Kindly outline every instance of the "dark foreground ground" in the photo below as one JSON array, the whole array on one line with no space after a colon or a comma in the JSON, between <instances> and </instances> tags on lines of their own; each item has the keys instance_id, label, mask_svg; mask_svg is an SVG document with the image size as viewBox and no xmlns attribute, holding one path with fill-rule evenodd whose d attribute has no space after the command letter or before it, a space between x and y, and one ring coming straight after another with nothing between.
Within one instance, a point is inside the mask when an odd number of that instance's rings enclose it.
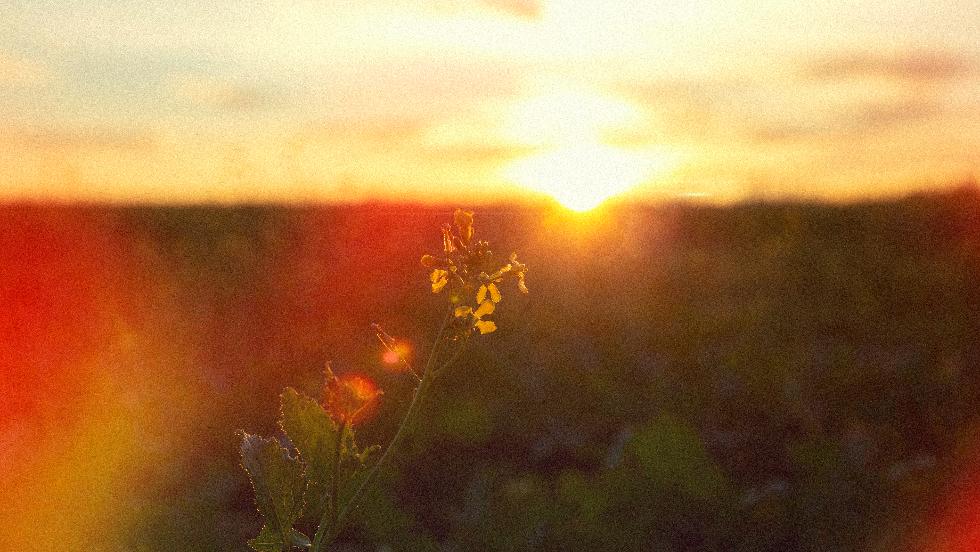
<instances>
[{"instance_id":1,"label":"dark foreground ground","mask_svg":"<svg viewBox=\"0 0 980 552\"><path fill-rule=\"evenodd\" d=\"M503 254L515 249L529 266L529 297L507 288L496 317L499 325L437 388L418 428L386 479L386 489L344 535L345 550L814 550L968 550L980 541L980 478L980 278L980 195L965 191L877 204L623 207L580 217L546 209L488 208L477 212L477 231ZM372 321L414 344L420 357L441 313L418 258L439 246L437 229L452 209L374 205L338 208L0 208L0 463L1 467L0 550L240 551L259 528L246 478L237 464L236 429L272 434L279 391L288 384L316 394L322 363L370 377L386 392L377 416L363 427L362 442L387 442L412 388L408 376L386 370L369 326Z\"/></svg>"}]
</instances>

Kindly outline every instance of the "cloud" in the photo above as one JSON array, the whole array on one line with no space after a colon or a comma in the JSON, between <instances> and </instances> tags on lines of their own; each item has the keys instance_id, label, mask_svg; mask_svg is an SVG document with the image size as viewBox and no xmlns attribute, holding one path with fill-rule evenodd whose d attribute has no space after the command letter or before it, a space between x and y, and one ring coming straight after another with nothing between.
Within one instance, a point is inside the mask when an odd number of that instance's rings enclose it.
<instances>
[{"instance_id":1,"label":"cloud","mask_svg":"<svg viewBox=\"0 0 980 552\"><path fill-rule=\"evenodd\" d=\"M501 144L474 144L462 143L439 146L427 147L421 153L429 160L450 163L469 163L483 165L491 165L513 160L537 152L536 148L521 145Z\"/></svg>"},{"instance_id":2,"label":"cloud","mask_svg":"<svg viewBox=\"0 0 980 552\"><path fill-rule=\"evenodd\" d=\"M745 98L752 95L750 83L739 79L718 77L720 78L660 79L622 82L613 87L611 92L618 94L640 106L648 113L649 123L646 127L627 129L606 137L608 143L628 147L648 145L670 139L700 141L714 139L727 133L725 127L732 123L732 118L738 116Z\"/></svg>"},{"instance_id":3,"label":"cloud","mask_svg":"<svg viewBox=\"0 0 980 552\"><path fill-rule=\"evenodd\" d=\"M50 73L47 68L39 63L22 58L13 56L0 51L0 85L25 86L34 86L43 84L49 81L51 77Z\"/></svg>"},{"instance_id":4,"label":"cloud","mask_svg":"<svg viewBox=\"0 0 980 552\"><path fill-rule=\"evenodd\" d=\"M145 151L153 148L156 142L151 134L140 130L115 128L102 126L98 127L72 128L10 128L2 129L2 142L9 147L17 147L30 150L63 153L84 150Z\"/></svg>"},{"instance_id":5,"label":"cloud","mask_svg":"<svg viewBox=\"0 0 980 552\"><path fill-rule=\"evenodd\" d=\"M898 54L864 53L851 53L814 60L806 63L804 69L806 75L817 80L842 80L868 78L875 78L918 83L944 81L973 73L976 69L975 63L970 59L955 53L938 51L911 51Z\"/></svg>"},{"instance_id":6,"label":"cloud","mask_svg":"<svg viewBox=\"0 0 980 552\"><path fill-rule=\"evenodd\" d=\"M248 111L267 107L270 103L271 98L269 94L253 85L215 77L185 74L172 77L169 83L169 87L172 94L176 99L201 107L226 111Z\"/></svg>"},{"instance_id":7,"label":"cloud","mask_svg":"<svg viewBox=\"0 0 980 552\"><path fill-rule=\"evenodd\" d=\"M541 3L534 0L481 0L483 4L489 7L512 16L527 20L539 20L542 15L542 7Z\"/></svg>"},{"instance_id":8,"label":"cloud","mask_svg":"<svg viewBox=\"0 0 980 552\"><path fill-rule=\"evenodd\" d=\"M944 112L942 104L933 100L916 98L894 101L875 101L856 104L842 109L827 116L782 123L778 122L757 125L749 129L747 133L750 139L756 143L766 144L830 140L834 141L849 140L897 128L907 127L941 118Z\"/></svg>"},{"instance_id":9,"label":"cloud","mask_svg":"<svg viewBox=\"0 0 980 552\"><path fill-rule=\"evenodd\" d=\"M413 141L420 137L435 121L419 117L363 118L345 118L326 119L310 126L296 135L295 140L303 144L325 142L356 142L375 147L391 147Z\"/></svg>"},{"instance_id":10,"label":"cloud","mask_svg":"<svg viewBox=\"0 0 980 552\"><path fill-rule=\"evenodd\" d=\"M926 121L940 116L943 111L942 106L937 102L921 99L911 99L897 102L875 102L862 105L856 108L847 119L851 122L851 130L862 129L882 129Z\"/></svg>"}]
</instances>

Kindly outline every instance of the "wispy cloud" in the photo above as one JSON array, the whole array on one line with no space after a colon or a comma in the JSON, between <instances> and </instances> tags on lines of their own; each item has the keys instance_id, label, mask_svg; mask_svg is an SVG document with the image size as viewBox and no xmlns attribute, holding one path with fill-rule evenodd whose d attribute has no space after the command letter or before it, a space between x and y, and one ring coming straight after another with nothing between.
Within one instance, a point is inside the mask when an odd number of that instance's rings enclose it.
<instances>
[{"instance_id":1,"label":"wispy cloud","mask_svg":"<svg viewBox=\"0 0 980 552\"><path fill-rule=\"evenodd\" d=\"M426 157L435 162L460 163L469 163L487 165L496 165L522 157L537 152L536 148L519 145L485 143L487 144L469 144L461 143L457 144L430 147L424 148L421 153Z\"/></svg>"},{"instance_id":2,"label":"wispy cloud","mask_svg":"<svg viewBox=\"0 0 980 552\"><path fill-rule=\"evenodd\" d=\"M526 20L537 20L541 18L543 9L541 2L534 0L482 0L483 4L498 11Z\"/></svg>"},{"instance_id":3,"label":"wispy cloud","mask_svg":"<svg viewBox=\"0 0 980 552\"><path fill-rule=\"evenodd\" d=\"M272 102L269 92L253 84L237 82L233 80L201 75L189 74L180 74L172 77L168 83L168 87L173 97L179 101L186 102L196 106L219 110L234 111L247 111L266 107Z\"/></svg>"},{"instance_id":4,"label":"wispy cloud","mask_svg":"<svg viewBox=\"0 0 980 552\"><path fill-rule=\"evenodd\" d=\"M117 128L105 126L93 126L77 128L37 128L9 127L0 129L1 143L8 147L28 150L61 153L70 153L79 151L106 150L133 151L144 151L154 148L155 140L151 133L139 130Z\"/></svg>"},{"instance_id":5,"label":"wispy cloud","mask_svg":"<svg viewBox=\"0 0 980 552\"><path fill-rule=\"evenodd\" d=\"M50 71L42 63L0 51L0 85L25 86L33 86L42 85L50 81L51 77Z\"/></svg>"},{"instance_id":6,"label":"wispy cloud","mask_svg":"<svg viewBox=\"0 0 980 552\"><path fill-rule=\"evenodd\" d=\"M653 78L649 80L624 82L614 86L612 92L620 95L643 108L648 115L649 124L643 127L630 129L615 136L608 137L610 143L623 146L642 146L668 139L687 141L709 141L730 133L727 127L745 115L746 103L752 95L752 83L735 77L705 77L701 78Z\"/></svg>"},{"instance_id":7,"label":"wispy cloud","mask_svg":"<svg viewBox=\"0 0 980 552\"><path fill-rule=\"evenodd\" d=\"M913 98L890 101L878 100L854 104L822 116L801 117L795 121L775 122L765 122L747 126L746 134L750 141L761 144L795 143L820 141L831 142L853 141L863 137L874 136L890 130L905 128L941 119L944 114L942 104L937 101L921 98Z\"/></svg>"},{"instance_id":8,"label":"wispy cloud","mask_svg":"<svg viewBox=\"0 0 980 552\"><path fill-rule=\"evenodd\" d=\"M379 148L388 148L407 143L416 141L431 125L435 124L435 120L418 117L359 119L345 117L324 120L310 125L294 135L294 142L306 144L346 142L357 143L365 146Z\"/></svg>"},{"instance_id":9,"label":"wispy cloud","mask_svg":"<svg viewBox=\"0 0 980 552\"><path fill-rule=\"evenodd\" d=\"M947 80L973 73L978 69L974 60L953 52L933 51L909 51L896 54L872 53L851 53L821 58L804 63L804 72L808 77L824 80L840 80L862 78L878 78L910 82L931 82Z\"/></svg>"}]
</instances>

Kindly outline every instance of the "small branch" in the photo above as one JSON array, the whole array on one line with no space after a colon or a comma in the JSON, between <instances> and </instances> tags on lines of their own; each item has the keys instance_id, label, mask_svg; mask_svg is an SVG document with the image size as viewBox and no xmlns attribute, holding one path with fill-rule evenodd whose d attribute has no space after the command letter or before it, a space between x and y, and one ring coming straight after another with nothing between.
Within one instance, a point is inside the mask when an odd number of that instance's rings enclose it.
<instances>
[{"instance_id":1,"label":"small branch","mask_svg":"<svg viewBox=\"0 0 980 552\"><path fill-rule=\"evenodd\" d=\"M397 449L405 435L407 429L411 424L420 406L422 397L432 381L434 374L432 365L438 354L444 333L452 317L451 310L444 319L424 368L420 381L414 392L410 405L392 440L351 498L340 512L331 529L327 542L332 541L337 535L341 526L347 518L359 505L367 490L374 481L381 467L385 464L393 450ZM318 530L319 541L314 543L312 552L321 552L323 541L322 526Z\"/></svg>"},{"instance_id":2,"label":"small branch","mask_svg":"<svg viewBox=\"0 0 980 552\"><path fill-rule=\"evenodd\" d=\"M311 550L316 551L320 550L328 526L332 534L336 528L339 505L339 488L340 466L344 436L348 428L349 421L345 418L337 434L334 461L332 468L332 485L329 502L325 507L315 534Z\"/></svg>"}]
</instances>

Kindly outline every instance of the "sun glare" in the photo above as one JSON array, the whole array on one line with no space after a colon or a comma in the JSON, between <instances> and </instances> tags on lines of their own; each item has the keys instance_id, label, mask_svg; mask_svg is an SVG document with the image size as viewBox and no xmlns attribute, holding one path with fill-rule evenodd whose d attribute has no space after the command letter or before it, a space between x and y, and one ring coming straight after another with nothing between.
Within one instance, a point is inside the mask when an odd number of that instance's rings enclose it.
<instances>
[{"instance_id":1,"label":"sun glare","mask_svg":"<svg viewBox=\"0 0 980 552\"><path fill-rule=\"evenodd\" d=\"M553 87L540 90L512 107L503 132L508 139L537 148L539 153L516 160L504 168L503 175L507 180L526 188L549 195L568 209L581 212L593 209L608 199L623 194L663 172L667 166L667 157L661 152L621 148L604 143L604 139L629 130L642 121L642 116L632 104L588 90L563 87Z\"/></svg>"},{"instance_id":2,"label":"sun glare","mask_svg":"<svg viewBox=\"0 0 980 552\"><path fill-rule=\"evenodd\" d=\"M505 172L506 177L532 189L549 195L564 206L574 211L586 211L596 207L608 199L627 192L655 172L657 163L643 155L600 144L593 143L561 147L544 153L517 161L508 167Z\"/></svg>"}]
</instances>

